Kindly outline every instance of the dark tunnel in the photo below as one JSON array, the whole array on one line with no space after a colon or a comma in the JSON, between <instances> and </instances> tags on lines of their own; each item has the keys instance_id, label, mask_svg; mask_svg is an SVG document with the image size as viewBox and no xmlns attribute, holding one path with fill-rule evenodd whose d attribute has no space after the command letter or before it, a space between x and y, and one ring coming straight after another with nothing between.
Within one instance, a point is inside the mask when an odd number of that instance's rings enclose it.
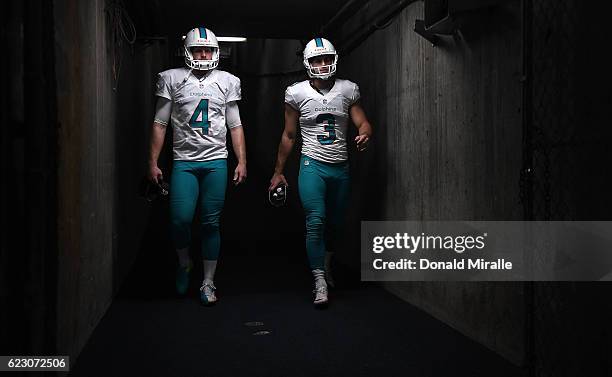
<instances>
[{"instance_id":1,"label":"dark tunnel","mask_svg":"<svg viewBox=\"0 0 612 377\"><path fill-rule=\"evenodd\" d=\"M10 356L69 356L69 371L24 371L19 375L122 376L450 376L612 376L612 274L599 281L363 281L360 252L363 221L505 221L510 222L609 221L612 208L609 142L612 138L609 110L612 106L607 5L575 0L330 0L323 2L286 1L106 0L7 0L2 5L1 39L8 49L2 61L1 213L0 294L0 363ZM247 38L240 42L219 42L219 68L239 78L243 95L238 105L246 142L248 177L242 185L232 185L232 175L238 163L228 131L227 188L220 221L221 249L215 280L220 302L212 307L200 306L198 288L202 278L201 235L195 218L189 252L195 263L186 297L177 296L174 285L177 259L170 233L169 199L147 201L142 196L156 102L157 73L184 66L183 37L190 29L205 26L218 36ZM333 42L339 54L336 76L358 83L362 106L373 128L371 145L364 153L348 142L350 185L345 236L335 254L334 274L338 286L330 290L330 305L322 311L313 308L304 209L298 191L301 137L286 161L287 203L277 208L269 204L268 191L284 126L285 88L308 78L301 55L308 40L321 36ZM166 178L173 170L173 143L168 132L158 163ZM359 131L349 123L346 140L354 140Z\"/></svg>"}]
</instances>

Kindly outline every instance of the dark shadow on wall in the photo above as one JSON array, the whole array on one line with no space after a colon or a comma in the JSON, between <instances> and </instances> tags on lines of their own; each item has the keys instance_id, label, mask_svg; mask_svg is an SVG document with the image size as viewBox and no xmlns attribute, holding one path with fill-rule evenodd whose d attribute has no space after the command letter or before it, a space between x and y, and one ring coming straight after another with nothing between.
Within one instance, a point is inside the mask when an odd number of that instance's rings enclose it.
<instances>
[{"instance_id":1,"label":"dark shadow on wall","mask_svg":"<svg viewBox=\"0 0 612 377\"><path fill-rule=\"evenodd\" d=\"M154 91L157 73L168 68L168 62L170 58L168 42L164 37L156 39L137 39L133 46L126 46L115 52L115 59L118 79L114 84L114 93L117 104L115 122L116 131L115 142L115 156L118 167L115 172L116 185L115 202L117 212L114 222L113 235L114 239L113 258L113 281L115 293L130 269L139 251L153 235L146 232L149 223L154 220L153 207L140 196L140 183L147 173L151 125L154 117L155 101ZM159 165L164 173L164 178L169 179L170 171L172 131L169 127L162 154L160 154Z\"/></svg>"}]
</instances>

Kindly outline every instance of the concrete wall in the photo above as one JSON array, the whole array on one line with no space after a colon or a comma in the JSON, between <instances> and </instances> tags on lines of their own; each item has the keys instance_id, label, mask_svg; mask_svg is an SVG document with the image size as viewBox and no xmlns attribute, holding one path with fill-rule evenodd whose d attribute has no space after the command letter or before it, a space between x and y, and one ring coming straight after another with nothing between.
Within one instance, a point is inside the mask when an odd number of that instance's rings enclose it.
<instances>
[{"instance_id":1,"label":"concrete wall","mask_svg":"<svg viewBox=\"0 0 612 377\"><path fill-rule=\"evenodd\" d=\"M67 0L54 2L57 90L59 132L58 171L58 243L57 350L59 354L77 355L111 302L113 290L113 222L115 214L115 151L114 102L111 81L111 63L108 46L108 31L104 12L105 1L82 2Z\"/></svg>"},{"instance_id":2,"label":"concrete wall","mask_svg":"<svg viewBox=\"0 0 612 377\"><path fill-rule=\"evenodd\" d=\"M521 17L519 1L513 1L490 12L465 29L461 37L444 37L436 48L413 31L415 19L423 18L423 2L416 2L404 9L390 26L372 34L350 54L340 57L340 77L346 76L360 85L363 105L375 129L375 143L369 155L357 156L355 174L356 204L353 228L357 229L359 219L392 220L520 220L522 213L519 197L519 176L521 165ZM524 301L522 285L517 283L398 283L385 283L388 290L494 350L517 364L522 364L524 355ZM337 38L341 40L353 31L367 27L377 13L389 6L388 2L370 3L343 27ZM354 259L346 255L343 260L354 265Z\"/></svg>"},{"instance_id":3,"label":"concrete wall","mask_svg":"<svg viewBox=\"0 0 612 377\"><path fill-rule=\"evenodd\" d=\"M0 331L2 354L68 354L73 362L108 307L138 252L147 248L145 231L150 221L150 206L138 196L138 185L144 174L148 137L153 111L152 89L155 73L163 69L169 57L163 40L144 43L131 50L125 42L120 48L113 37L113 20L109 17L110 2L100 0L91 2L27 0L6 2L0 36L11 52L2 62L2 79L10 88L1 93L2 117L2 168L1 223L3 231L0 254L0 317L5 324Z\"/></svg>"},{"instance_id":4,"label":"concrete wall","mask_svg":"<svg viewBox=\"0 0 612 377\"><path fill-rule=\"evenodd\" d=\"M0 159L3 175L12 177L0 181L0 215L2 229L6 232L0 239L0 305L4 310L0 311L0 323L14 323L17 327L26 330L24 304L18 297L24 293L16 288L23 285L25 278L9 266L17 260L23 263L24 257L17 258L11 237L5 236L9 234L20 240L24 240L23 228L25 213L23 198L25 189L23 158L23 135L20 134L24 124L23 102L23 6L10 2L4 7L0 29L1 42L13 53L0 61L0 71L1 79L9 89L0 92L2 110L0 114L2 124L0 141L2 157ZM0 328L0 350L9 350L11 346L24 351L24 341L7 326Z\"/></svg>"},{"instance_id":5,"label":"concrete wall","mask_svg":"<svg viewBox=\"0 0 612 377\"><path fill-rule=\"evenodd\" d=\"M607 46L610 37L609 24L610 5L572 0L535 0L531 2L531 72L533 79L529 90L533 97L530 120L534 147L532 192L534 204L533 213L535 219L558 220L609 220L612 201L609 191L611 177L608 168L612 163L612 156L609 152L609 141L612 137L609 112L612 96L609 89L612 85L612 77L609 73L612 60L607 54L602 54L601 46ZM533 322L533 336L530 341L533 352L534 376L608 376L612 374L612 321L612 285L608 282L544 282L535 284L530 288Z\"/></svg>"},{"instance_id":6,"label":"concrete wall","mask_svg":"<svg viewBox=\"0 0 612 377\"><path fill-rule=\"evenodd\" d=\"M6 84L5 93L0 96L2 100L2 198L0 206L2 210L1 225L3 230L0 257L0 301L2 322L7 325L2 331L0 338L1 347L5 354L44 354L53 351L55 314L56 238L55 226L56 216L55 200L56 194L56 157L55 87L53 49L53 20L45 17L52 9L50 2L30 0L23 2L14 1L3 4L3 24L1 28L2 40L10 51L2 63L2 82Z\"/></svg>"},{"instance_id":7,"label":"concrete wall","mask_svg":"<svg viewBox=\"0 0 612 377\"><path fill-rule=\"evenodd\" d=\"M150 129L154 110L153 87L156 73L167 68L168 50L164 40L150 40L132 47L123 39L121 47L113 35L115 25L107 12L110 4L103 0L84 2L66 0L54 2L56 62L59 134L58 139L58 238L59 251L57 293L57 353L72 355L74 360L101 319L139 252L149 247L146 230L151 218L151 206L139 196L139 184L145 173Z\"/></svg>"},{"instance_id":8,"label":"concrete wall","mask_svg":"<svg viewBox=\"0 0 612 377\"><path fill-rule=\"evenodd\" d=\"M9 307L9 297L10 293L8 284L7 267L9 255L8 252L8 240L3 237L0 241L0 306L5 307ZM7 36L10 29L8 14L10 14L12 9L8 8L2 14L0 29L0 43L13 49L19 45L14 42L10 45ZM6 129L10 127L5 126L0 138L0 159L7 162L1 165L3 171L8 167L10 142ZM7 207L9 201L7 197L8 187L3 181L0 185L0 205L3 209ZM0 211L0 225L5 229L9 222L8 211ZM8 93L0 93L0 108L7 109L9 101ZM3 65L9 65L9 62L3 62L0 68L4 73L0 73L0 79L6 82L8 74L8 68ZM0 123L8 125L11 118L5 110L0 113ZM6 339L7 344L10 338L8 330L4 325L0 329L0 338ZM0 314L0 323L7 323L10 317L8 311L2 311ZM0 343L0 349L4 350L6 346ZM14 41L19 41L16 37Z\"/></svg>"},{"instance_id":9,"label":"concrete wall","mask_svg":"<svg viewBox=\"0 0 612 377\"><path fill-rule=\"evenodd\" d=\"M116 209L113 234L116 245L114 249L114 275L113 284L115 291L119 288L139 252L151 252L152 243L161 242L149 227L151 223L159 220L158 202L153 205L139 196L139 186L146 173L150 132L154 113L155 99L153 94L157 73L168 68L168 46L165 39L136 42L133 48L124 47L121 51L122 57L121 69L114 94L116 105L114 124L116 130L114 155L117 162L117 168L114 172L116 195ZM166 147L160 158L160 166L168 166L170 149ZM162 233L162 240L167 239ZM166 144L171 140L168 136ZM170 247L166 251L171 252Z\"/></svg>"}]
</instances>

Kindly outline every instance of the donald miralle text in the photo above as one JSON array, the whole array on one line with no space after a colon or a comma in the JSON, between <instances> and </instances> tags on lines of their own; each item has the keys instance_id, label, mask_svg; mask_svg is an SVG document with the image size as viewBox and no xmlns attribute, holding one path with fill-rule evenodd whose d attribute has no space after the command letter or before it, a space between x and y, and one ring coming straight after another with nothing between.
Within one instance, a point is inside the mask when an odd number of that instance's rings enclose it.
<instances>
[{"instance_id":1,"label":"donald miralle text","mask_svg":"<svg viewBox=\"0 0 612 377\"><path fill-rule=\"evenodd\" d=\"M381 236L374 236L371 240L371 250L375 256L372 262L372 269L378 270L512 270L512 262L502 258L488 259L486 255L486 248L487 232L479 235L463 235L459 236L427 235L423 233L416 235L412 235L408 233L396 233L395 235Z\"/></svg>"}]
</instances>

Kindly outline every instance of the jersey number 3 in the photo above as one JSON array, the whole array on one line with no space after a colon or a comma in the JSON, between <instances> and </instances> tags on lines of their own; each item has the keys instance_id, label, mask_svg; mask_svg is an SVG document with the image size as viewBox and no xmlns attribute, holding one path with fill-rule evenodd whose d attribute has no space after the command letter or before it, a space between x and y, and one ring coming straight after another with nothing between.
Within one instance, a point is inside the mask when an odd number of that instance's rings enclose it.
<instances>
[{"instance_id":1,"label":"jersey number 3","mask_svg":"<svg viewBox=\"0 0 612 377\"><path fill-rule=\"evenodd\" d=\"M202 135L208 135L210 125L210 121L208 119L208 99L201 99L194 112L189 122L190 126L193 128L201 128ZM200 120L197 119L200 118Z\"/></svg>"},{"instance_id":2,"label":"jersey number 3","mask_svg":"<svg viewBox=\"0 0 612 377\"><path fill-rule=\"evenodd\" d=\"M332 144L336 139L335 123L335 119L333 115L328 113L324 113L317 116L316 120L315 120L317 124L327 122L324 127L324 129L329 135L317 135L318 141L323 145Z\"/></svg>"}]
</instances>

